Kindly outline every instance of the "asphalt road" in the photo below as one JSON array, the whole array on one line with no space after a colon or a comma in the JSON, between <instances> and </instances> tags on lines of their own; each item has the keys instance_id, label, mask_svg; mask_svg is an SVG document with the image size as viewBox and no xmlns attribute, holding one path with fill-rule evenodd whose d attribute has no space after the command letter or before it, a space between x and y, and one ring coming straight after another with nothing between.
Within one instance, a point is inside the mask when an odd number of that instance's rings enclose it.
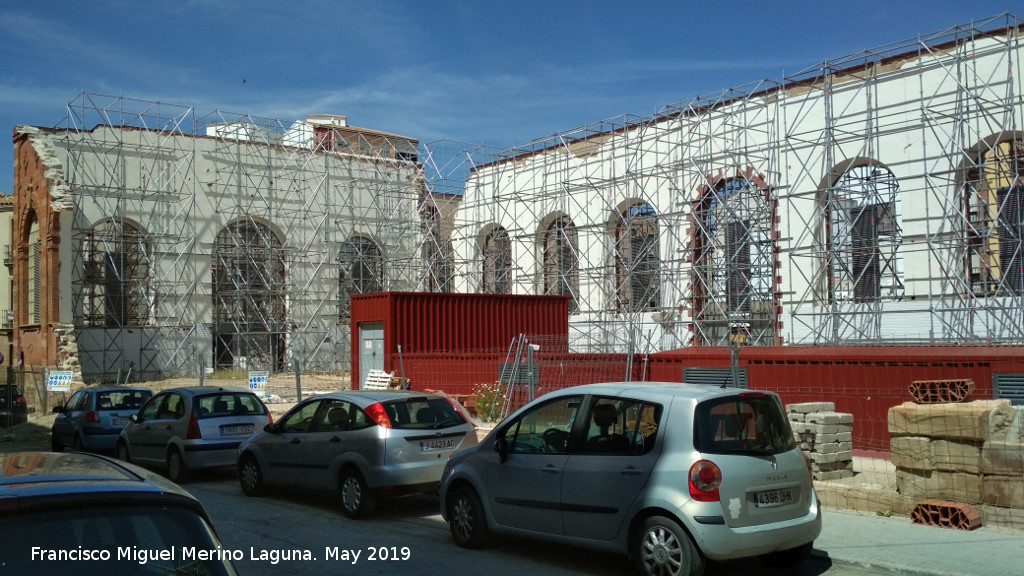
<instances>
[{"instance_id":1,"label":"asphalt road","mask_svg":"<svg viewBox=\"0 0 1024 576\"><path fill-rule=\"evenodd\" d=\"M231 470L201 473L185 487L204 503L211 515L225 547L237 552L241 559L235 562L241 576L265 576L370 574L433 576L472 575L503 576L624 575L633 570L626 557L524 539L497 537L490 547L480 550L467 550L455 546L438 511L438 498L427 495L382 502L375 516L358 522L345 518L332 497L276 491L260 498L244 497ZM865 576L890 573L858 566L831 562L826 554L817 554L794 571L773 572L755 559L707 564L707 576ZM16 437L0 439L0 452L49 449L49 426L46 420L18 426ZM295 550L308 553L308 559L284 559ZM337 553L330 560L327 553Z\"/></svg>"},{"instance_id":2,"label":"asphalt road","mask_svg":"<svg viewBox=\"0 0 1024 576\"><path fill-rule=\"evenodd\" d=\"M235 563L244 576L279 576L289 574L372 574L432 576L450 576L454 574L484 574L491 576L559 576L583 574L617 576L630 573L631 566L625 557L518 538L496 537L492 545L482 550L467 550L455 546L439 513L437 497L426 495L383 502L374 516L359 522L345 518L329 495L299 494L277 491L256 499L244 496L231 473L206 474L185 487L207 506L226 548L240 551L243 558ZM864 576L883 573L857 566L835 564L819 554L794 571L773 572L755 559L721 563L708 563L707 576L822 576ZM308 559L280 559L274 564L273 551L308 550ZM327 556L336 549L338 553L331 559Z\"/></svg>"}]
</instances>

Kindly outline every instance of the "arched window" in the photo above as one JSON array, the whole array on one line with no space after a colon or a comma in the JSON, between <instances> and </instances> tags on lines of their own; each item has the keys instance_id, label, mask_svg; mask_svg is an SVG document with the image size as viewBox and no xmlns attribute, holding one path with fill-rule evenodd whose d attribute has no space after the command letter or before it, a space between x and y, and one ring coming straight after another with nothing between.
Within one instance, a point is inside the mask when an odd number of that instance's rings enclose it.
<instances>
[{"instance_id":1,"label":"arched window","mask_svg":"<svg viewBox=\"0 0 1024 576\"><path fill-rule=\"evenodd\" d=\"M499 294L511 294L512 255L511 250L511 241L507 232L504 228L499 227L494 229L484 237L481 248L482 276L482 284L481 289L482 293Z\"/></svg>"},{"instance_id":2,"label":"arched window","mask_svg":"<svg viewBox=\"0 0 1024 576\"><path fill-rule=\"evenodd\" d=\"M443 222L440 211L436 205L426 204L422 213L422 224L424 236L422 254L425 267L423 282L424 290L428 292L451 292L453 271L453 254L451 242L442 232L442 226Z\"/></svg>"},{"instance_id":3,"label":"arched window","mask_svg":"<svg viewBox=\"0 0 1024 576\"><path fill-rule=\"evenodd\" d=\"M655 309L661 306L659 231L657 214L652 206L646 203L639 203L630 206L618 214L614 232L615 264L615 273L617 308L621 311L638 311Z\"/></svg>"},{"instance_id":4,"label":"arched window","mask_svg":"<svg viewBox=\"0 0 1024 576\"><path fill-rule=\"evenodd\" d=\"M579 290L577 244L577 230L571 219L566 216L562 215L554 218L544 230L542 250L543 254L543 284L544 294L572 296L573 300L570 304L570 312L576 312L579 308L576 300Z\"/></svg>"},{"instance_id":5,"label":"arched window","mask_svg":"<svg viewBox=\"0 0 1024 576\"><path fill-rule=\"evenodd\" d=\"M1024 244L1022 240L1024 216L1024 142L1018 140L1002 142L984 152L976 169L969 176L964 192L966 219L967 271L972 292L977 295L1024 294Z\"/></svg>"},{"instance_id":6,"label":"arched window","mask_svg":"<svg viewBox=\"0 0 1024 576\"><path fill-rule=\"evenodd\" d=\"M28 242L27 281L27 300L28 324L40 324L40 295L41 246L39 223L34 213L30 216Z\"/></svg>"},{"instance_id":7,"label":"arched window","mask_svg":"<svg viewBox=\"0 0 1024 576\"><path fill-rule=\"evenodd\" d=\"M339 255L340 305L340 317L344 319L350 317L350 299L351 295L380 292L384 290L383 283L384 275L383 271L382 252L379 246L371 239L359 236L354 236L343 244Z\"/></svg>"},{"instance_id":8,"label":"arched window","mask_svg":"<svg viewBox=\"0 0 1024 576\"><path fill-rule=\"evenodd\" d=\"M695 339L699 345L727 345L735 323L746 324L748 344L770 345L775 342L777 327L777 298L774 281L774 233L776 204L770 192L758 179L736 178L719 181L715 187L704 191L694 209L694 243L693 304Z\"/></svg>"},{"instance_id":9,"label":"arched window","mask_svg":"<svg viewBox=\"0 0 1024 576\"><path fill-rule=\"evenodd\" d=\"M137 228L127 223L119 221L106 221L89 231L83 243L82 252L85 266L83 288L83 323L87 326L108 328L145 325L149 319L150 301L148 251L144 238Z\"/></svg>"},{"instance_id":10,"label":"arched window","mask_svg":"<svg viewBox=\"0 0 1024 576\"><path fill-rule=\"evenodd\" d=\"M901 242L899 185L894 175L884 167L861 165L848 169L832 185L832 201L827 206L828 236L829 294L837 302L869 303L902 299L904 292L902 261L899 252Z\"/></svg>"},{"instance_id":11,"label":"arched window","mask_svg":"<svg viewBox=\"0 0 1024 576\"><path fill-rule=\"evenodd\" d=\"M280 240L266 225L247 219L228 225L217 235L214 248L213 277L214 323L214 350L216 367L236 368L244 366L278 371L284 366L284 342L287 331L285 296L286 292L285 253Z\"/></svg>"}]
</instances>

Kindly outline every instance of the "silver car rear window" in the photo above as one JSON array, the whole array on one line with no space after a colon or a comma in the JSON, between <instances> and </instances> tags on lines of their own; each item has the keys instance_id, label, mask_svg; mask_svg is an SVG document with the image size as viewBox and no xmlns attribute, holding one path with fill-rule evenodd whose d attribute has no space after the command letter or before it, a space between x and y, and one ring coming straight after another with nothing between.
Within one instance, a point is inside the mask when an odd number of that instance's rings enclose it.
<instances>
[{"instance_id":1,"label":"silver car rear window","mask_svg":"<svg viewBox=\"0 0 1024 576\"><path fill-rule=\"evenodd\" d=\"M243 393L226 393L198 396L194 401L194 409L199 419L217 417L243 415L261 415L266 414L266 407L255 395Z\"/></svg>"},{"instance_id":2,"label":"silver car rear window","mask_svg":"<svg viewBox=\"0 0 1024 576\"><path fill-rule=\"evenodd\" d=\"M383 404L393 429L441 429L457 426L467 422L446 400L438 398L416 398L416 399L385 402Z\"/></svg>"},{"instance_id":3,"label":"silver car rear window","mask_svg":"<svg viewBox=\"0 0 1024 576\"><path fill-rule=\"evenodd\" d=\"M696 409L694 428L695 448L702 453L717 454L743 453L761 455L771 455L789 451L796 447L795 440L781 404L776 396L757 392L748 392L729 397L719 398L699 403Z\"/></svg>"}]
</instances>

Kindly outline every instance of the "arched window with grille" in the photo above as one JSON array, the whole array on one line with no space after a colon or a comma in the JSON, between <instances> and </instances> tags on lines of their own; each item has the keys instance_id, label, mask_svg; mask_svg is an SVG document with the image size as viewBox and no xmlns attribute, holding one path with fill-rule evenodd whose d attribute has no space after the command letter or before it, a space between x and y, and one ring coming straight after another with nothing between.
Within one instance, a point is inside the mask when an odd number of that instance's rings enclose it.
<instances>
[{"instance_id":1,"label":"arched window with grille","mask_svg":"<svg viewBox=\"0 0 1024 576\"><path fill-rule=\"evenodd\" d=\"M543 293L547 295L561 295L573 297L570 307L571 313L579 310L577 299L579 294L579 278L577 244L577 230L571 219L564 215L557 215L548 223L543 232L542 239L543 279Z\"/></svg>"},{"instance_id":2,"label":"arched window with grille","mask_svg":"<svg viewBox=\"0 0 1024 576\"><path fill-rule=\"evenodd\" d=\"M427 204L423 207L421 224L423 233L422 257L424 264L423 289L428 292L442 292L446 293L452 291L453 266L453 250L451 242L442 231L443 221L440 210L434 204Z\"/></svg>"},{"instance_id":3,"label":"arched window with grille","mask_svg":"<svg viewBox=\"0 0 1024 576\"><path fill-rule=\"evenodd\" d=\"M482 269L481 292L491 294L511 294L512 258L511 241L507 231L501 227L496 227L488 232L483 238L480 247L480 253Z\"/></svg>"},{"instance_id":4,"label":"arched window with grille","mask_svg":"<svg viewBox=\"0 0 1024 576\"><path fill-rule=\"evenodd\" d=\"M714 187L705 189L694 207L693 225L694 267L692 282L695 340L701 345L728 345L734 322L748 325L748 344L773 345L776 339L777 295L774 282L774 234L776 202L759 177L739 177L718 181Z\"/></svg>"},{"instance_id":5,"label":"arched window with grille","mask_svg":"<svg viewBox=\"0 0 1024 576\"><path fill-rule=\"evenodd\" d=\"M215 365L221 368L242 368L243 359L249 369L264 369L277 371L283 368L285 339L287 333L285 251L279 238L267 225L247 218L228 225L216 236L212 274L213 280L214 322L213 326Z\"/></svg>"},{"instance_id":6,"label":"arched window with grille","mask_svg":"<svg viewBox=\"0 0 1024 576\"><path fill-rule=\"evenodd\" d=\"M372 239L360 236L354 236L342 245L339 255L340 307L340 318L347 319L350 315L350 300L352 295L380 292L384 290L384 273L381 248Z\"/></svg>"},{"instance_id":7,"label":"arched window with grille","mask_svg":"<svg viewBox=\"0 0 1024 576\"><path fill-rule=\"evenodd\" d=\"M649 203L634 203L616 214L614 233L615 271L615 291L618 310L633 312L656 309L661 306L660 272L661 264L658 215Z\"/></svg>"},{"instance_id":8,"label":"arched window with grille","mask_svg":"<svg viewBox=\"0 0 1024 576\"><path fill-rule=\"evenodd\" d=\"M899 249L901 244L900 201L899 184L892 172L880 165L858 165L848 169L836 179L832 186L831 202L826 203L827 233L827 260L829 272L829 299L839 303L876 303L886 300L901 300L904 294L903 265Z\"/></svg>"},{"instance_id":9,"label":"arched window with grille","mask_svg":"<svg viewBox=\"0 0 1024 576\"><path fill-rule=\"evenodd\" d=\"M985 296L1024 295L1024 226L1024 141L1013 140L999 142L984 151L977 165L968 175L963 194L963 200L966 216L966 269L972 294Z\"/></svg>"},{"instance_id":10,"label":"arched window with grille","mask_svg":"<svg viewBox=\"0 0 1024 576\"><path fill-rule=\"evenodd\" d=\"M149 250L144 237L136 227L126 222L114 220L102 222L89 231L84 240L82 250L84 264L82 320L85 326L113 328L142 326L148 323L152 298L149 280Z\"/></svg>"}]
</instances>

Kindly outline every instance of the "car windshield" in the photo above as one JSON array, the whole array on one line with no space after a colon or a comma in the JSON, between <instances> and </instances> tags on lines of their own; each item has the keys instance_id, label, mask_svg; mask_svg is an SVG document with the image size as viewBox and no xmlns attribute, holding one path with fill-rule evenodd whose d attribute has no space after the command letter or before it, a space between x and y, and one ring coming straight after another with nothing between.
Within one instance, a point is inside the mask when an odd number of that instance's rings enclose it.
<instances>
[{"instance_id":1,"label":"car windshield","mask_svg":"<svg viewBox=\"0 0 1024 576\"><path fill-rule=\"evenodd\" d=\"M113 574L235 576L236 572L229 561L224 561L215 556L198 559L198 553L217 549L218 543L209 526L201 517L190 511L173 507L109 506L101 508L65 509L0 517L0 565L10 574L26 574L38 572L45 565L45 572L54 574L63 573L85 576ZM90 559L74 556L89 551Z\"/></svg>"},{"instance_id":2,"label":"car windshield","mask_svg":"<svg viewBox=\"0 0 1024 576\"><path fill-rule=\"evenodd\" d=\"M781 405L776 396L757 392L750 392L703 402L697 405L695 423L695 448L702 453L717 454L744 453L762 455L773 455L794 449L797 445Z\"/></svg>"},{"instance_id":3,"label":"car windshield","mask_svg":"<svg viewBox=\"0 0 1024 576\"><path fill-rule=\"evenodd\" d=\"M383 403L388 415L393 429L438 429L447 428L463 424L467 421L443 398L415 398L408 400L396 400Z\"/></svg>"},{"instance_id":4,"label":"car windshield","mask_svg":"<svg viewBox=\"0 0 1024 576\"><path fill-rule=\"evenodd\" d=\"M199 396L194 401L194 409L200 419L207 418L240 415L261 415L266 414L266 407L255 395L242 392L237 393L225 392L221 393Z\"/></svg>"},{"instance_id":5,"label":"car windshield","mask_svg":"<svg viewBox=\"0 0 1024 576\"><path fill-rule=\"evenodd\" d=\"M97 393L97 407L101 410L131 410L138 409L152 396L152 392L139 390L126 390L122 391L105 391Z\"/></svg>"}]
</instances>

